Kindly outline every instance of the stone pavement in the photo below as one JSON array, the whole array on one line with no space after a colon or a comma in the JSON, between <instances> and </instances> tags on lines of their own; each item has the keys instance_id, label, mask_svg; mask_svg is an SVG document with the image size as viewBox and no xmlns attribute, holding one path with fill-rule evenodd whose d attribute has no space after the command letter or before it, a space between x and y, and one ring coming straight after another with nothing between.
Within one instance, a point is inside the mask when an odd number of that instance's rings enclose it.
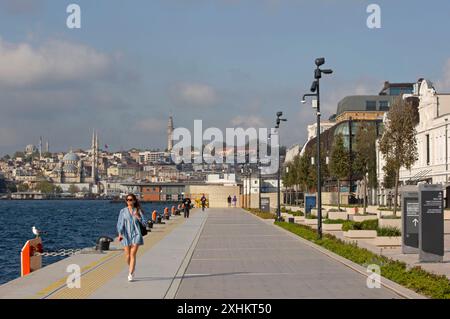
<instances>
[{"instance_id":1,"label":"stone pavement","mask_svg":"<svg viewBox=\"0 0 450 319\"><path fill-rule=\"evenodd\" d=\"M359 269L288 232L239 208L215 208L202 212L198 209L194 210L188 220L181 217L173 218L164 225L157 225L145 239L145 245L139 248L135 282L127 282L128 269L120 249L110 251L104 254L76 255L51 265L22 278L17 279L0 287L0 298L42 298L59 299L92 298L101 299L108 298L159 299L184 298L188 299L233 298L384 298L418 297L405 289L394 286L383 286L379 289L369 289L366 284L367 274L364 268ZM66 266L77 263L82 269L81 288L69 289L66 284L67 275Z\"/></svg>"},{"instance_id":2,"label":"stone pavement","mask_svg":"<svg viewBox=\"0 0 450 319\"><path fill-rule=\"evenodd\" d=\"M240 209L209 209L206 223L175 298L192 299L220 298L275 298L279 299L298 298L400 298L393 291L384 287L377 289L368 289L366 283L367 277L306 244L280 229Z\"/></svg>"}]
</instances>

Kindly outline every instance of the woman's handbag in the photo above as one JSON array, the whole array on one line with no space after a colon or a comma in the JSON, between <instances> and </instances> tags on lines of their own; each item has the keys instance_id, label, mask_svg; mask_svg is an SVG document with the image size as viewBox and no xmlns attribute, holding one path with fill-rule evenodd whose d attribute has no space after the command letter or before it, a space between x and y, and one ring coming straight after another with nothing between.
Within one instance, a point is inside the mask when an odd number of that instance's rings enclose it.
<instances>
[{"instance_id":1,"label":"woman's handbag","mask_svg":"<svg viewBox=\"0 0 450 319\"><path fill-rule=\"evenodd\" d=\"M147 235L148 232L145 225L143 225L143 223L139 220L138 220L140 231L142 236L143 236Z\"/></svg>"},{"instance_id":2,"label":"woman's handbag","mask_svg":"<svg viewBox=\"0 0 450 319\"><path fill-rule=\"evenodd\" d=\"M147 228L146 227L141 220L142 219L142 215L140 213L141 219L137 218L138 223L141 235L144 236L148 234Z\"/></svg>"}]
</instances>

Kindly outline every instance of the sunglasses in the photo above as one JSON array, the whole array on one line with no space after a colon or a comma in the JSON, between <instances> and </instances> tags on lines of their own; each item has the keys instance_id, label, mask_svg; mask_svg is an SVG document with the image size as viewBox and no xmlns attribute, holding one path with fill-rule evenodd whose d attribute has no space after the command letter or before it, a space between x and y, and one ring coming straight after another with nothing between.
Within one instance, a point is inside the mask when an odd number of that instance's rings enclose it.
<instances>
[{"instance_id":1,"label":"sunglasses","mask_svg":"<svg viewBox=\"0 0 450 319\"><path fill-rule=\"evenodd\" d=\"M126 201L129 202L133 201L135 200L131 198L127 198Z\"/></svg>"}]
</instances>

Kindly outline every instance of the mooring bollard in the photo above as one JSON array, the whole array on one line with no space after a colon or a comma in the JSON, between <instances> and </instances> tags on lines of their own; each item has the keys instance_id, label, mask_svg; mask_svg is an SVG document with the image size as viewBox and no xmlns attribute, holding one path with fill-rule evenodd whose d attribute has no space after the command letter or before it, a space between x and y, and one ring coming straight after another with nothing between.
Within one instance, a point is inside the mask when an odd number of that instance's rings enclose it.
<instances>
[{"instance_id":1,"label":"mooring bollard","mask_svg":"<svg viewBox=\"0 0 450 319\"><path fill-rule=\"evenodd\" d=\"M96 244L96 250L103 251L108 251L109 249L110 243L113 242L113 239L109 237L105 236L102 236L98 238Z\"/></svg>"}]
</instances>

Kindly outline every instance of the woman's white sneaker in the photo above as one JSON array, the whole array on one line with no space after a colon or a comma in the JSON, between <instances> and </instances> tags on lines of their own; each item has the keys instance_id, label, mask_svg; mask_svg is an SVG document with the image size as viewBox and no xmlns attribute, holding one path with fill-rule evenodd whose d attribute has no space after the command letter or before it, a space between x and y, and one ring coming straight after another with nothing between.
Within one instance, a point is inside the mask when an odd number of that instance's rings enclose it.
<instances>
[{"instance_id":1,"label":"woman's white sneaker","mask_svg":"<svg viewBox=\"0 0 450 319\"><path fill-rule=\"evenodd\" d=\"M128 281L131 282L135 279L134 278L133 274L129 274L128 277Z\"/></svg>"}]
</instances>

